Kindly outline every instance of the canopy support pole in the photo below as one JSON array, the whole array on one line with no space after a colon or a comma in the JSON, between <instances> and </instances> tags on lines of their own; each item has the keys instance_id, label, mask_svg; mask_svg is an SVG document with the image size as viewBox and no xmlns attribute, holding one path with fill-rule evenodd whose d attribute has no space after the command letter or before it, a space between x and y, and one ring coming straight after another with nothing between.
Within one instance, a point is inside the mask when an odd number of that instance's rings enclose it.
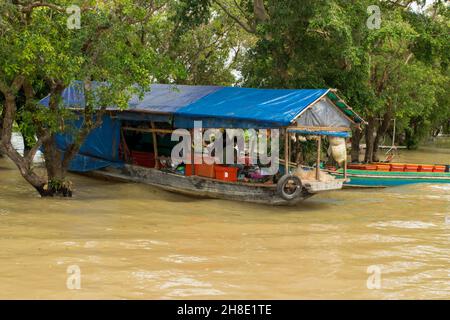
<instances>
[{"instance_id":1,"label":"canopy support pole","mask_svg":"<svg viewBox=\"0 0 450 320\"><path fill-rule=\"evenodd\" d=\"M194 129L191 129L191 138L192 136L191 145L191 175L194 176L195 174L195 154L194 141L195 133Z\"/></svg>"},{"instance_id":2,"label":"canopy support pole","mask_svg":"<svg viewBox=\"0 0 450 320\"><path fill-rule=\"evenodd\" d=\"M123 153L124 159L126 163L132 163L132 161L130 161L130 158L131 154L127 144L126 141L123 128L120 128L121 140L122 141Z\"/></svg>"},{"instance_id":3,"label":"canopy support pole","mask_svg":"<svg viewBox=\"0 0 450 320\"><path fill-rule=\"evenodd\" d=\"M286 128L284 132L285 134L284 148L285 168L285 174L289 174L289 136L287 128Z\"/></svg>"},{"instance_id":4,"label":"canopy support pole","mask_svg":"<svg viewBox=\"0 0 450 320\"><path fill-rule=\"evenodd\" d=\"M155 161L155 169L159 169L160 168L159 161L158 151L157 138L156 132L152 132L153 144L154 155ZM155 126L154 122L151 122L151 126L153 130L155 130Z\"/></svg>"},{"instance_id":5,"label":"canopy support pole","mask_svg":"<svg viewBox=\"0 0 450 320\"><path fill-rule=\"evenodd\" d=\"M320 168L321 150L321 136L318 136L317 141L317 151L316 168L316 180L320 181Z\"/></svg>"},{"instance_id":6,"label":"canopy support pole","mask_svg":"<svg viewBox=\"0 0 450 320\"><path fill-rule=\"evenodd\" d=\"M293 150L291 133L287 132L288 134L288 140L289 138L288 147L289 153L288 158L289 162L291 162L292 156L292 150Z\"/></svg>"},{"instance_id":7,"label":"canopy support pole","mask_svg":"<svg viewBox=\"0 0 450 320\"><path fill-rule=\"evenodd\" d=\"M346 147L345 149L346 153L345 151L344 165L343 170L344 177L344 181L347 181L347 144L345 139L345 143Z\"/></svg>"}]
</instances>

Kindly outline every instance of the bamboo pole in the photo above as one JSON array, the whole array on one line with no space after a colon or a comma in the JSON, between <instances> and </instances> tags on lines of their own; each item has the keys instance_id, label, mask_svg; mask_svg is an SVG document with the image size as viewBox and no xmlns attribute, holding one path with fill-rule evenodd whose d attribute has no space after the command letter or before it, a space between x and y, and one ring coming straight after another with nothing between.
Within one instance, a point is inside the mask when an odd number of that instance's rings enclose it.
<instances>
[{"instance_id":1,"label":"bamboo pole","mask_svg":"<svg viewBox=\"0 0 450 320\"><path fill-rule=\"evenodd\" d=\"M158 169L160 168L158 152L157 138L156 131L154 131L152 132L153 142L153 146L155 161L155 168ZM153 130L155 130L155 126L154 122L151 122L151 126Z\"/></svg>"},{"instance_id":2,"label":"bamboo pole","mask_svg":"<svg viewBox=\"0 0 450 320\"><path fill-rule=\"evenodd\" d=\"M126 163L130 163L130 155L131 157L130 151L126 142L125 136L124 135L123 128L120 129L121 138L123 149L123 151L124 159Z\"/></svg>"},{"instance_id":3,"label":"bamboo pole","mask_svg":"<svg viewBox=\"0 0 450 320\"><path fill-rule=\"evenodd\" d=\"M347 144L345 141L345 147L346 145L345 152L344 165L343 172L344 176L344 180L347 181Z\"/></svg>"},{"instance_id":4,"label":"bamboo pole","mask_svg":"<svg viewBox=\"0 0 450 320\"><path fill-rule=\"evenodd\" d=\"M320 168L321 150L321 136L318 136L317 143L317 152L316 169L316 180L319 180L320 178Z\"/></svg>"},{"instance_id":5,"label":"bamboo pole","mask_svg":"<svg viewBox=\"0 0 450 320\"><path fill-rule=\"evenodd\" d=\"M288 161L291 162L291 157L292 159L291 155L292 151L292 142L291 135L288 131L288 140L289 138L288 147L289 153L288 157Z\"/></svg>"},{"instance_id":6,"label":"bamboo pole","mask_svg":"<svg viewBox=\"0 0 450 320\"><path fill-rule=\"evenodd\" d=\"M194 176L195 174L195 146L194 148L195 136L194 129L192 129L191 132L191 167L191 175Z\"/></svg>"},{"instance_id":7,"label":"bamboo pole","mask_svg":"<svg viewBox=\"0 0 450 320\"><path fill-rule=\"evenodd\" d=\"M345 159L344 164L344 169L343 167L344 175L344 180L347 180L347 159Z\"/></svg>"},{"instance_id":8,"label":"bamboo pole","mask_svg":"<svg viewBox=\"0 0 450 320\"><path fill-rule=\"evenodd\" d=\"M289 174L289 142L288 131L286 128L284 132L285 134L284 149L285 167L285 174Z\"/></svg>"}]
</instances>

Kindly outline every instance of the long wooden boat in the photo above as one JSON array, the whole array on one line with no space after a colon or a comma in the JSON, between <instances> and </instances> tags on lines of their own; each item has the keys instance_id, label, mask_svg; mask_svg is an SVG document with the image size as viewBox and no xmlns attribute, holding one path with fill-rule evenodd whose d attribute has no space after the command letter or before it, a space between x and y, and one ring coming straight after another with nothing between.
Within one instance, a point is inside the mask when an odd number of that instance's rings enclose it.
<instances>
[{"instance_id":1,"label":"long wooden boat","mask_svg":"<svg viewBox=\"0 0 450 320\"><path fill-rule=\"evenodd\" d=\"M363 165L361 165L361 169L351 169L352 165L347 171L347 181L344 185L344 187L385 187L398 186L410 184L427 183L439 184L450 183L450 172L444 171L440 168L438 173L429 168L437 167L433 165L396 164L379 164L378 163L367 165L365 170ZM335 177L339 178L343 177L343 171L340 170L332 173ZM426 171L420 171L421 166L426 167ZM438 167L447 167L443 170L448 170L448 166L438 166ZM391 166L391 168L388 172L386 166ZM393 167L396 171L392 171Z\"/></svg>"},{"instance_id":2,"label":"long wooden boat","mask_svg":"<svg viewBox=\"0 0 450 320\"><path fill-rule=\"evenodd\" d=\"M126 164L123 168L119 169L108 168L92 171L88 173L89 175L106 179L111 180L142 183L158 187L164 190L194 197L232 200L274 205L294 205L318 193L328 191L341 189L344 183L344 179L336 179L332 182L312 181L302 181L301 191L296 198L288 200L284 199L279 193L277 189L277 184L247 183L243 182L230 182L198 176L187 176L165 171L133 165Z\"/></svg>"},{"instance_id":3,"label":"long wooden boat","mask_svg":"<svg viewBox=\"0 0 450 320\"><path fill-rule=\"evenodd\" d=\"M272 204L295 204L319 192L341 189L345 180L345 172L343 179L329 179L320 173L322 139L327 136L339 139L345 147L345 141L354 127L359 127L366 122L339 97L335 89L262 89L210 86L177 86L175 91L173 85L153 84L150 90L141 95L132 97L129 102L129 108L125 111L112 107L103 116L102 125L91 132L84 142L77 156L71 161L69 169L74 172L90 173L104 178L139 182L187 195ZM269 175L270 184L256 183L264 180L252 177L249 163L241 169L239 178L234 161L230 161L224 166L197 167L196 153L204 154L205 148L203 136L210 129L219 129L227 137L222 146L240 149L236 156L250 151L250 140L246 142L244 130L258 130L254 143L265 135L264 142L270 140L270 155L275 157L277 147L280 152L279 144L284 145L282 154L271 160L271 164L284 158L284 171ZM289 160L292 154L292 140L298 135L317 141L315 174L301 179L289 170ZM79 80L64 90L62 94L63 105L80 115L80 119L69 124L75 127L81 126L83 113L79 106L86 105L84 98L85 87ZM74 137L68 132L57 136L58 147L63 151L70 147ZM173 154L174 148L181 145L186 158L179 161L180 152ZM258 157L267 153L266 146L260 151L258 146ZM41 100L41 105L48 106L49 96ZM242 136L235 145L236 129ZM102 83L91 83L90 88L102 86ZM240 140L244 140L243 147Z\"/></svg>"}]
</instances>

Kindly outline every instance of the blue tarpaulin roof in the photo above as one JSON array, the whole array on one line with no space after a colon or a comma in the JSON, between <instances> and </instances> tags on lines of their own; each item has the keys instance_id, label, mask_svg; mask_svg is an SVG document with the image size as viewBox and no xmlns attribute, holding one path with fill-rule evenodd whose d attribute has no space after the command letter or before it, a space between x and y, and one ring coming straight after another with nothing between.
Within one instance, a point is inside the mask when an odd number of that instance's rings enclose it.
<instances>
[{"instance_id":1,"label":"blue tarpaulin roof","mask_svg":"<svg viewBox=\"0 0 450 320\"><path fill-rule=\"evenodd\" d=\"M127 111L133 111L155 113L161 113L172 114L181 108L191 104L196 101L205 96L224 88L219 86L198 86L178 85L152 84L149 91L144 93L144 97L140 98L136 95L130 99ZM84 89L81 81L74 81L71 85L64 90L62 94L63 102L66 107L75 108L85 108L85 102ZM49 106L50 95L39 101L43 106ZM99 82L93 82L92 86L94 89L99 86ZM117 110L113 107L107 107L111 110Z\"/></svg>"},{"instance_id":2,"label":"blue tarpaulin roof","mask_svg":"<svg viewBox=\"0 0 450 320\"><path fill-rule=\"evenodd\" d=\"M214 86L207 86L169 85L155 84L151 86L151 90L145 93L143 99L139 99L136 95L130 101L128 110L168 113L175 113L184 107L192 104L204 97L222 89L222 87Z\"/></svg>"},{"instance_id":3,"label":"blue tarpaulin roof","mask_svg":"<svg viewBox=\"0 0 450 320\"><path fill-rule=\"evenodd\" d=\"M76 157L71 161L70 170L83 172L109 166L119 166L123 165L119 155L120 132L121 120L167 122L173 123L175 127L184 128L192 128L195 121L202 121L202 128L276 128L289 126L298 119L301 114L317 101L326 96L330 104L323 104L327 110L336 106L346 117L344 123L350 124L350 119L359 123L364 121L333 92L328 89L257 89L233 87L169 85L156 84L151 86L151 90L145 93L141 100L135 95L129 102L129 108L125 111L120 111L113 107L106 109L117 111L114 117L105 114L101 126L90 133ZM85 108L84 86L82 82L77 81L63 91L62 98L64 105L69 108ZM64 150L72 143L73 137L69 134L58 134L56 139L59 149ZM327 134L339 136L348 136L348 132L306 131L307 134ZM320 113L321 108L314 108L304 113L305 117L299 119L307 119L306 113L316 109L316 114L310 115L311 122L314 117L325 118L326 112ZM108 84L95 82L91 84L94 91L99 86ZM43 106L48 106L50 98L46 97L40 102ZM81 117L72 124L78 127L83 123Z\"/></svg>"},{"instance_id":4,"label":"blue tarpaulin roof","mask_svg":"<svg viewBox=\"0 0 450 320\"><path fill-rule=\"evenodd\" d=\"M282 127L290 125L300 114L320 98L330 93L330 89L258 89L234 87L202 86L172 85L154 84L141 100L136 96L130 100L128 112L142 112L159 115L164 114L173 119L175 127L192 128L194 120L203 120L203 128L212 127L235 128ZM65 106L73 108L84 107L83 85L78 81L63 91L63 99ZM361 118L349 108L340 109L355 122L364 122ZM40 101L44 105L48 105L49 97ZM116 108L107 108L114 111Z\"/></svg>"},{"instance_id":5,"label":"blue tarpaulin roof","mask_svg":"<svg viewBox=\"0 0 450 320\"><path fill-rule=\"evenodd\" d=\"M179 118L175 117L175 125L181 127L190 127L187 119L200 119L205 118L224 119L228 119L233 121L271 123L275 126L288 126L305 109L328 92L328 89L310 89L298 90L276 89L258 89L227 87L204 97L191 104L177 110L176 114Z\"/></svg>"},{"instance_id":6,"label":"blue tarpaulin roof","mask_svg":"<svg viewBox=\"0 0 450 320\"><path fill-rule=\"evenodd\" d=\"M85 103L84 92L81 85L83 83L80 81L74 81L69 87L65 88L62 94L63 102L66 107L77 108L85 108ZM40 104L48 107L50 102L50 95L40 100Z\"/></svg>"}]
</instances>

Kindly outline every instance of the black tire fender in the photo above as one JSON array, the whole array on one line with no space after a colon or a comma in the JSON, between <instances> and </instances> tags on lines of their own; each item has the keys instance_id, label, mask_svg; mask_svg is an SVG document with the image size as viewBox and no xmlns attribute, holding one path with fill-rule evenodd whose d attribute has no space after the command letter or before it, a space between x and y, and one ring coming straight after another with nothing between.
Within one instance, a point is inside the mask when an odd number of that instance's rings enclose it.
<instances>
[{"instance_id":1,"label":"black tire fender","mask_svg":"<svg viewBox=\"0 0 450 320\"><path fill-rule=\"evenodd\" d=\"M302 191L302 183L300 179L296 176L287 174L281 177L277 184L277 194L285 200L292 200L296 198L301 195ZM294 184L296 188L294 192L290 193L286 192L285 188L287 183L289 183L290 182Z\"/></svg>"}]
</instances>

